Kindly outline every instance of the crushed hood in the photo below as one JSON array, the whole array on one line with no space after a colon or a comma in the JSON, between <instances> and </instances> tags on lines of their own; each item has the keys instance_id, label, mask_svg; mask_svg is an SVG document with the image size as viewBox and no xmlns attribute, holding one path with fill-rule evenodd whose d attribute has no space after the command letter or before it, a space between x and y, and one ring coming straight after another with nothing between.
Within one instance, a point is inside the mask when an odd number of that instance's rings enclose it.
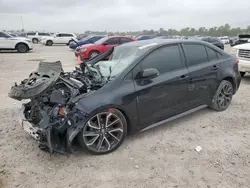
<instances>
[{"instance_id":1,"label":"crushed hood","mask_svg":"<svg viewBox=\"0 0 250 188\"><path fill-rule=\"evenodd\" d=\"M50 62L52 63L46 62L40 62L38 67L36 71L31 73L28 78L22 81L20 85L15 84L11 89L9 93L9 97L17 100L28 99L36 96L39 95L55 83L55 81L59 78L62 71L62 65L60 61L55 61L57 62Z\"/></svg>"}]
</instances>

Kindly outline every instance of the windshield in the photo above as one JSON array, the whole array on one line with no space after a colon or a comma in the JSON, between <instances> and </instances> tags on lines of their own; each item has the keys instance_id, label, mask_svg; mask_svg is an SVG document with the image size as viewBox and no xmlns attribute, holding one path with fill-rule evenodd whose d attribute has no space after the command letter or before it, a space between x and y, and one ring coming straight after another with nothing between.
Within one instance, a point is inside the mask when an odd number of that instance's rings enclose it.
<instances>
[{"instance_id":1,"label":"windshield","mask_svg":"<svg viewBox=\"0 0 250 188\"><path fill-rule=\"evenodd\" d=\"M114 78L116 77L124 70L136 59L143 53L144 53L146 49L140 49L136 46L117 46L116 48L115 46L113 53L108 61L101 61L94 65L95 67L99 67L99 69L103 76L106 77ZM110 72L111 70L111 74Z\"/></svg>"},{"instance_id":2,"label":"windshield","mask_svg":"<svg viewBox=\"0 0 250 188\"><path fill-rule=\"evenodd\" d=\"M13 38L10 34L6 33L3 32L4 37L7 38Z\"/></svg>"},{"instance_id":3,"label":"windshield","mask_svg":"<svg viewBox=\"0 0 250 188\"><path fill-rule=\"evenodd\" d=\"M103 38L102 38L95 42L94 44L101 44L106 41L109 37L105 37Z\"/></svg>"}]
</instances>

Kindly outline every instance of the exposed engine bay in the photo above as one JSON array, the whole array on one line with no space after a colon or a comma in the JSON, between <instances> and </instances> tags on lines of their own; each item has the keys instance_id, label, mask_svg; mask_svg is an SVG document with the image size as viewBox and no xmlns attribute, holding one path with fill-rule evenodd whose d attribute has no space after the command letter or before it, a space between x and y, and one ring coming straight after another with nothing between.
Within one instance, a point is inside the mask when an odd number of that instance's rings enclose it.
<instances>
[{"instance_id":1,"label":"exposed engine bay","mask_svg":"<svg viewBox=\"0 0 250 188\"><path fill-rule=\"evenodd\" d=\"M34 138L39 141L39 147L50 152L57 152L63 154L71 153L71 144L74 138L79 132L81 121L86 115L80 114L74 108L74 107L80 99L103 87L109 80L101 74L97 67L94 67L93 65L111 54L113 49L111 49L87 62L82 62L79 69L77 66L73 72L63 72L61 61L53 62L40 62L36 71L32 72L29 77L25 79L19 84L15 84L11 89L8 96L16 100L31 99L28 103L23 104L21 115L21 122L24 129L27 132Z\"/></svg>"}]
</instances>

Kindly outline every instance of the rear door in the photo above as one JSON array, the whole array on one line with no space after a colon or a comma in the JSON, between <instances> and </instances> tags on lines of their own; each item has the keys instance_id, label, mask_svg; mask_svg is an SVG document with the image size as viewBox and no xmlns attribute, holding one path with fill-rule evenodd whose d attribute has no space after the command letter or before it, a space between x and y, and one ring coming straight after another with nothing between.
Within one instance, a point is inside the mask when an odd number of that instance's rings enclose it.
<instances>
[{"instance_id":1,"label":"rear door","mask_svg":"<svg viewBox=\"0 0 250 188\"><path fill-rule=\"evenodd\" d=\"M182 58L179 45L175 44L158 48L145 57L133 71L134 79L134 83L136 92L138 112L140 121L141 129L147 126L165 119L175 115L184 111L188 108L188 93L189 75L188 70ZM158 69L159 73L158 77L152 78L142 79L137 77L143 70L153 68Z\"/></svg>"},{"instance_id":2,"label":"rear door","mask_svg":"<svg viewBox=\"0 0 250 188\"><path fill-rule=\"evenodd\" d=\"M218 64L218 60L216 54L213 54L213 53L212 49L201 44L197 44L193 43L195 44L185 44L183 45L190 75L190 79L189 92L193 93L191 94L192 99L190 105L194 107L195 107L202 104L207 104L211 101L212 97L213 96L216 89L217 83L219 66L216 64ZM207 53L207 49L209 54L209 59Z\"/></svg>"}]
</instances>

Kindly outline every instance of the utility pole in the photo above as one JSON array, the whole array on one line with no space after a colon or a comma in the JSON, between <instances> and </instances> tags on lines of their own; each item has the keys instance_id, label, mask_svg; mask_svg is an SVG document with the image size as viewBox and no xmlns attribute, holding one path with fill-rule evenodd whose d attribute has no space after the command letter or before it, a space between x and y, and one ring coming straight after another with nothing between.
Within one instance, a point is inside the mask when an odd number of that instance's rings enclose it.
<instances>
[{"instance_id":1,"label":"utility pole","mask_svg":"<svg viewBox=\"0 0 250 188\"><path fill-rule=\"evenodd\" d=\"M24 31L24 27L22 15L21 17L22 29L22 33Z\"/></svg>"}]
</instances>

